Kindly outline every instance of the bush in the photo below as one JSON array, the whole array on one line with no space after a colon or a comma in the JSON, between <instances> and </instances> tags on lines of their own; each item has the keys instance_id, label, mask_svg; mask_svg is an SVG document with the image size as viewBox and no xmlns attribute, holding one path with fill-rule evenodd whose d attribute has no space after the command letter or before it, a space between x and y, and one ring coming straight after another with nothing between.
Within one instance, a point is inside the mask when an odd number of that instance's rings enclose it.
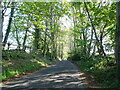
<instances>
[{"instance_id":1,"label":"bush","mask_svg":"<svg viewBox=\"0 0 120 90\"><path fill-rule=\"evenodd\" d=\"M18 58L25 59L27 56L29 59L28 55L30 55L26 52L21 50L17 50L16 49L12 50L3 50L2 53L2 59L7 60L14 59L14 60Z\"/></svg>"},{"instance_id":2,"label":"bush","mask_svg":"<svg viewBox=\"0 0 120 90\"><path fill-rule=\"evenodd\" d=\"M106 57L96 57L90 60L84 61L80 61L76 63L80 66L80 69L85 72L89 72L93 74L95 79L99 82L96 84L102 87L109 88L117 88L117 83L116 76L117 72L116 71L116 67L115 63L116 63L114 58Z\"/></svg>"},{"instance_id":3,"label":"bush","mask_svg":"<svg viewBox=\"0 0 120 90\"><path fill-rule=\"evenodd\" d=\"M76 61L87 60L91 60L92 58L93 57L87 54L81 53L83 52L73 50L73 51L69 53L69 57L67 59L72 61Z\"/></svg>"}]
</instances>

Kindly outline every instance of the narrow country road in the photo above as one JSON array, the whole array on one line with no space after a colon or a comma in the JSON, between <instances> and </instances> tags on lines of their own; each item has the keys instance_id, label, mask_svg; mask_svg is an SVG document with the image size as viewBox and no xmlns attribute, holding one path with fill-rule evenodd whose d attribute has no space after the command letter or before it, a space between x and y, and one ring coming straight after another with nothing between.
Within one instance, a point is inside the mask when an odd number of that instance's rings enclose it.
<instances>
[{"instance_id":1,"label":"narrow country road","mask_svg":"<svg viewBox=\"0 0 120 90\"><path fill-rule=\"evenodd\" d=\"M82 79L80 77L80 73L76 66L70 62L66 60L62 60L64 61L60 61L54 65L51 66L47 68L42 70L43 71L36 72L32 74L27 76L27 77L20 79L17 80L6 85L3 85L2 90L11 89L9 90L21 88L23 90L23 89L27 90L25 89L41 88L84 88L82 84Z\"/></svg>"}]
</instances>

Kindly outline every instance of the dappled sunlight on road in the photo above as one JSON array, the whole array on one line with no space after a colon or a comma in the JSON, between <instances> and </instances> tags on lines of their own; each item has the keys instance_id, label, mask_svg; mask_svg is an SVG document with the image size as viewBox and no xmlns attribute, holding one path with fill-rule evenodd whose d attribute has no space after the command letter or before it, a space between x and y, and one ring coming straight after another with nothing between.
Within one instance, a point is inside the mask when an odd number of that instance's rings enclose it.
<instances>
[{"instance_id":1,"label":"dappled sunlight on road","mask_svg":"<svg viewBox=\"0 0 120 90\"><path fill-rule=\"evenodd\" d=\"M25 78L17 80L17 81L11 83L4 86L2 87L11 88L9 87L13 88L11 87L18 88L38 88L36 87L41 88L83 88L83 84L84 84L86 83L83 83L83 79L84 81L85 77L80 77L84 74L82 73L80 73L74 65L68 61L60 61L60 62L55 65L54 65L43 70L39 72L34 73ZM63 64L67 63L67 66Z\"/></svg>"}]
</instances>

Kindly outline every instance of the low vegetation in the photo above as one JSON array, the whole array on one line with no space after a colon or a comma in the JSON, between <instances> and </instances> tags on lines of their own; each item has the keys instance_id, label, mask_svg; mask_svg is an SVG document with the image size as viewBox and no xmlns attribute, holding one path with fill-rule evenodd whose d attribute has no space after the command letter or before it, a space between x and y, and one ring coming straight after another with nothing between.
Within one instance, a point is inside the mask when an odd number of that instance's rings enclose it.
<instances>
[{"instance_id":1,"label":"low vegetation","mask_svg":"<svg viewBox=\"0 0 120 90\"><path fill-rule=\"evenodd\" d=\"M117 85L116 73L117 75L116 68L116 63L114 58L113 55L108 56L104 57L96 56L92 57L88 57L91 59L86 59L85 56L83 60L82 56L78 56L82 58L82 60L79 59L78 61L78 57L74 57L74 55L70 58L72 58L71 61L75 62L79 67L81 71L85 72L90 73L92 74L91 78L95 79L97 83L95 83L97 87L98 86L105 88L117 88L118 83Z\"/></svg>"},{"instance_id":2,"label":"low vegetation","mask_svg":"<svg viewBox=\"0 0 120 90\"><path fill-rule=\"evenodd\" d=\"M30 71L34 69L39 68L43 66L45 66L49 64L51 64L55 62L55 60L50 60L50 58L48 57L42 57L42 55L35 53L29 53L22 51L13 51L7 50L9 51L3 51L3 60L1 61L2 65L2 80L5 80L20 74L25 72Z\"/></svg>"}]
</instances>

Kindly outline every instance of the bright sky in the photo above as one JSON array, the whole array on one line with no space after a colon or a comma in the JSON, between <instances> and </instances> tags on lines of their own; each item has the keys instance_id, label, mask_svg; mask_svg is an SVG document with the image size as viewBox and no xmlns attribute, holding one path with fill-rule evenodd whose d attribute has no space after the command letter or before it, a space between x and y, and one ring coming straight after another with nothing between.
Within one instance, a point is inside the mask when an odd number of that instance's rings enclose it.
<instances>
[{"instance_id":1,"label":"bright sky","mask_svg":"<svg viewBox=\"0 0 120 90\"><path fill-rule=\"evenodd\" d=\"M64 15L65 16L60 19L60 21L64 24L61 26L62 28L63 29L69 29L73 26L72 21L69 17L68 19L68 16ZM65 28L64 27L65 25Z\"/></svg>"}]
</instances>

